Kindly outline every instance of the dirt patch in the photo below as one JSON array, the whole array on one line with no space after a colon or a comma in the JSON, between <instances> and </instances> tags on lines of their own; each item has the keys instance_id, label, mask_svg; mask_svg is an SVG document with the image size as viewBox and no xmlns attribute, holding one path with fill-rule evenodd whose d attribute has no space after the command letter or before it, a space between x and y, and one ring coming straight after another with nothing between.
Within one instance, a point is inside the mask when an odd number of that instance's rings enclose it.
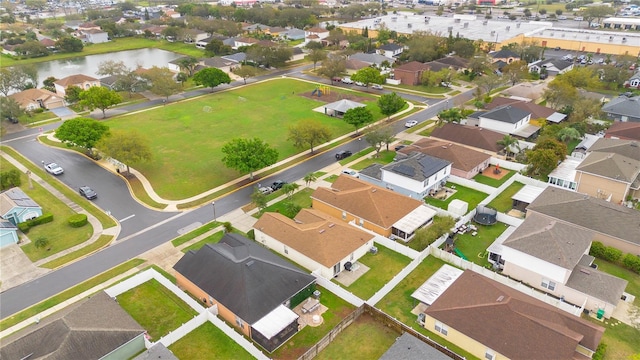
<instances>
[{"instance_id":1,"label":"dirt patch","mask_svg":"<svg viewBox=\"0 0 640 360\"><path fill-rule=\"evenodd\" d=\"M495 165L490 165L489 167L485 169L482 173L484 176L498 180L499 180L508 175L511 171L503 168L499 168L499 173L496 174L495 169L496 171L496 169Z\"/></svg>"},{"instance_id":2,"label":"dirt patch","mask_svg":"<svg viewBox=\"0 0 640 360\"><path fill-rule=\"evenodd\" d=\"M372 101L370 99L356 95L357 94L345 93L334 91L331 87L329 93L323 93L320 97L316 94L312 95L313 91L302 93L296 95L304 97L324 103L330 103L345 99L358 102Z\"/></svg>"}]
</instances>

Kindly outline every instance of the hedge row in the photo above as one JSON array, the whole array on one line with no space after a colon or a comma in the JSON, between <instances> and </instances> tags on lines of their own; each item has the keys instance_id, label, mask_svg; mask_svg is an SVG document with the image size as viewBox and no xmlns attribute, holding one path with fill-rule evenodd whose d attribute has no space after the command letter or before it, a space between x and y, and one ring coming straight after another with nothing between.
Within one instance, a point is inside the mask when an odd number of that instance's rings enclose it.
<instances>
[{"instance_id":1,"label":"hedge row","mask_svg":"<svg viewBox=\"0 0 640 360\"><path fill-rule=\"evenodd\" d=\"M53 214L51 213L46 213L41 216L24 222L20 223L17 225L20 230L24 233L28 233L29 229L34 226L46 223L52 222L53 220Z\"/></svg>"},{"instance_id":2,"label":"hedge row","mask_svg":"<svg viewBox=\"0 0 640 360\"><path fill-rule=\"evenodd\" d=\"M71 227L78 228L83 226L87 224L88 220L86 214L73 214L68 220L68 222Z\"/></svg>"},{"instance_id":3,"label":"hedge row","mask_svg":"<svg viewBox=\"0 0 640 360\"><path fill-rule=\"evenodd\" d=\"M609 246L605 246L603 243L595 241L592 244L590 251L590 255L594 256L594 257L618 264L636 273L640 274L640 257L628 253L623 255L622 251L615 248Z\"/></svg>"}]
</instances>

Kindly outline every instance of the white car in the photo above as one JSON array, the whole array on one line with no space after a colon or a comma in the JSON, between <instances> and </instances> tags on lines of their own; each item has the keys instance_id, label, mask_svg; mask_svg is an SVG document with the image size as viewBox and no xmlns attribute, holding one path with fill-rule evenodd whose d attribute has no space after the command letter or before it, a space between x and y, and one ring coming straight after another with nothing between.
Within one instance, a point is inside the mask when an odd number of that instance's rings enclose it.
<instances>
[{"instance_id":1,"label":"white car","mask_svg":"<svg viewBox=\"0 0 640 360\"><path fill-rule=\"evenodd\" d=\"M59 175L63 173L64 171L62 167L55 163L48 163L44 165L46 171L51 174L55 175Z\"/></svg>"},{"instance_id":2,"label":"white car","mask_svg":"<svg viewBox=\"0 0 640 360\"><path fill-rule=\"evenodd\" d=\"M363 87L366 87L367 85L365 83L359 82L355 82L355 85Z\"/></svg>"},{"instance_id":3,"label":"white car","mask_svg":"<svg viewBox=\"0 0 640 360\"><path fill-rule=\"evenodd\" d=\"M411 128L417 125L418 123L418 121L414 120L410 120L412 121L408 121L405 123L405 127L407 128Z\"/></svg>"},{"instance_id":4,"label":"white car","mask_svg":"<svg viewBox=\"0 0 640 360\"><path fill-rule=\"evenodd\" d=\"M262 194L267 195L271 194L273 191L273 189L272 188L267 186L268 187L261 187L258 189Z\"/></svg>"},{"instance_id":5,"label":"white car","mask_svg":"<svg viewBox=\"0 0 640 360\"><path fill-rule=\"evenodd\" d=\"M353 84L353 82L350 77L345 77L342 79L342 83L349 84Z\"/></svg>"},{"instance_id":6,"label":"white car","mask_svg":"<svg viewBox=\"0 0 640 360\"><path fill-rule=\"evenodd\" d=\"M383 86L379 84L373 84L371 87L372 89L381 90L383 89Z\"/></svg>"},{"instance_id":7,"label":"white car","mask_svg":"<svg viewBox=\"0 0 640 360\"><path fill-rule=\"evenodd\" d=\"M349 175L354 177L359 178L359 174L354 170L350 169L344 169L343 171L342 169L342 174L344 174Z\"/></svg>"}]
</instances>

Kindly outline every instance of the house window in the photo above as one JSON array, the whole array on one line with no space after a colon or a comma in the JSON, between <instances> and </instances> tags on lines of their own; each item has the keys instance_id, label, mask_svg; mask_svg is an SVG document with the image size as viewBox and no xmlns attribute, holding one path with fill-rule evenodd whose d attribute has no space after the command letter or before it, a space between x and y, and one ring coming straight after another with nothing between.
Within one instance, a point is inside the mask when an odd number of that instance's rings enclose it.
<instances>
[{"instance_id":1,"label":"house window","mask_svg":"<svg viewBox=\"0 0 640 360\"><path fill-rule=\"evenodd\" d=\"M554 291L556 286L556 283L547 279L543 279L542 282L541 286L551 291Z\"/></svg>"},{"instance_id":2,"label":"house window","mask_svg":"<svg viewBox=\"0 0 640 360\"><path fill-rule=\"evenodd\" d=\"M485 354L485 359L488 360L494 360L495 358L495 353L494 351L490 349L486 349Z\"/></svg>"},{"instance_id":3,"label":"house window","mask_svg":"<svg viewBox=\"0 0 640 360\"><path fill-rule=\"evenodd\" d=\"M435 330L445 336L448 334L448 330L447 326L438 321L436 321L435 324Z\"/></svg>"},{"instance_id":4,"label":"house window","mask_svg":"<svg viewBox=\"0 0 640 360\"><path fill-rule=\"evenodd\" d=\"M345 220L346 220L346 212L343 211L342 214L342 219Z\"/></svg>"},{"instance_id":5,"label":"house window","mask_svg":"<svg viewBox=\"0 0 640 360\"><path fill-rule=\"evenodd\" d=\"M236 317L235 320L237 326L241 328L242 328L244 324L242 320L238 317Z\"/></svg>"},{"instance_id":6,"label":"house window","mask_svg":"<svg viewBox=\"0 0 640 360\"><path fill-rule=\"evenodd\" d=\"M360 226L362 227L364 225L364 221L365 220L361 219L359 221Z\"/></svg>"},{"instance_id":7,"label":"house window","mask_svg":"<svg viewBox=\"0 0 640 360\"><path fill-rule=\"evenodd\" d=\"M284 247L284 253L287 254L288 254L288 249L286 245Z\"/></svg>"}]
</instances>

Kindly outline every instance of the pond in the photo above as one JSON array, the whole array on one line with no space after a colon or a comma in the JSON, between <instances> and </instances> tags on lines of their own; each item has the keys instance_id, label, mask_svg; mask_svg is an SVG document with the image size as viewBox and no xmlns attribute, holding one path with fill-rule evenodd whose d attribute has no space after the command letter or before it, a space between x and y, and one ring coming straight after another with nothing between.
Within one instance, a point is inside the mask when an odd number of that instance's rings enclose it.
<instances>
[{"instance_id":1,"label":"pond","mask_svg":"<svg viewBox=\"0 0 640 360\"><path fill-rule=\"evenodd\" d=\"M139 66L146 68L150 68L154 66L163 67L168 66L168 62L183 56L179 54L164 50L152 48L132 50L101 54L37 63L39 87L42 87L42 81L51 76L59 79L76 74L82 74L98 78L105 77L96 74L99 64L107 60L119 61L123 61L126 66L131 69L135 69Z\"/></svg>"}]
</instances>

